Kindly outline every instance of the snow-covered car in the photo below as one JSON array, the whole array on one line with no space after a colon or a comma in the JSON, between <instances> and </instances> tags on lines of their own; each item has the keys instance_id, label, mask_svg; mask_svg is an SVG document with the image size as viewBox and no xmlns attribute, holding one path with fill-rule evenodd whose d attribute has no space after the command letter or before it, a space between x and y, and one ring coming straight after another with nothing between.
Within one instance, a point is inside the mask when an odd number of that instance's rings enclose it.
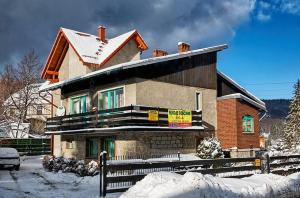
<instances>
[{"instance_id":1,"label":"snow-covered car","mask_svg":"<svg viewBox=\"0 0 300 198\"><path fill-rule=\"evenodd\" d=\"M0 166L1 168L7 165L12 166L13 166L15 170L19 170L20 166L20 158L19 154L17 150L13 148L9 148L3 147L4 148L0 148Z\"/></svg>"}]
</instances>

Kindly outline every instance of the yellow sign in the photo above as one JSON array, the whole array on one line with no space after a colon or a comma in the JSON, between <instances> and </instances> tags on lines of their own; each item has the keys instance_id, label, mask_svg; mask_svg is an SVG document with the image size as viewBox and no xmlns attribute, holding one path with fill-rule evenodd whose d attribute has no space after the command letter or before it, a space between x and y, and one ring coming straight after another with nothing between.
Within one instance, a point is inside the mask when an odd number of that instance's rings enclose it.
<instances>
[{"instance_id":1,"label":"yellow sign","mask_svg":"<svg viewBox=\"0 0 300 198\"><path fill-rule=\"evenodd\" d=\"M149 110L148 113L148 120L151 121L158 121L159 117L159 112L156 110Z\"/></svg>"},{"instance_id":2,"label":"yellow sign","mask_svg":"<svg viewBox=\"0 0 300 198\"><path fill-rule=\"evenodd\" d=\"M261 164L261 160L259 159L255 159L255 166L260 166Z\"/></svg>"},{"instance_id":3,"label":"yellow sign","mask_svg":"<svg viewBox=\"0 0 300 198\"><path fill-rule=\"evenodd\" d=\"M169 109L168 112L168 117L169 127L188 127L192 126L192 112L188 110L183 110Z\"/></svg>"}]
</instances>

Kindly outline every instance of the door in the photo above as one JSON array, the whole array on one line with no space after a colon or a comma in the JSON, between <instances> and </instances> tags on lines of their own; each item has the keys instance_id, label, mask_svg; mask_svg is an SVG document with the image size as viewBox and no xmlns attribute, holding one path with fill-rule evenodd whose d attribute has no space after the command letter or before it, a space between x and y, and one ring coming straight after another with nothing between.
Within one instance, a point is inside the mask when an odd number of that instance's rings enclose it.
<instances>
[{"instance_id":1,"label":"door","mask_svg":"<svg viewBox=\"0 0 300 198\"><path fill-rule=\"evenodd\" d=\"M104 148L103 150L107 151L107 155L109 158L113 158L115 155L115 139L111 137L109 138L105 138L104 141Z\"/></svg>"}]
</instances>

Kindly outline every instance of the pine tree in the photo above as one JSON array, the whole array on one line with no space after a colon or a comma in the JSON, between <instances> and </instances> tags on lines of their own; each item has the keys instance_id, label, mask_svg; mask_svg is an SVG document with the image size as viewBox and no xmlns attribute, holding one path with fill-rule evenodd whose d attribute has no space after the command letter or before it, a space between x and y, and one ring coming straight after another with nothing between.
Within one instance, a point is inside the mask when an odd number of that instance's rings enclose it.
<instances>
[{"instance_id":1,"label":"pine tree","mask_svg":"<svg viewBox=\"0 0 300 198\"><path fill-rule=\"evenodd\" d=\"M299 142L300 138L300 80L298 80L294 86L294 95L291 102L289 107L290 109L284 125L283 134L285 143L288 148L292 148L296 146Z\"/></svg>"}]
</instances>

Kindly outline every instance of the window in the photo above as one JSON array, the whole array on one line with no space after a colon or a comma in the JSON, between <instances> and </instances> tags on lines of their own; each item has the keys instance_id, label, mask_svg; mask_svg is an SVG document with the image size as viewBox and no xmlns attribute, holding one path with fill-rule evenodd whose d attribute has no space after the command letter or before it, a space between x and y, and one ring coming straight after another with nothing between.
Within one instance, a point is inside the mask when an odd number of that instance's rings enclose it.
<instances>
[{"instance_id":1,"label":"window","mask_svg":"<svg viewBox=\"0 0 300 198\"><path fill-rule=\"evenodd\" d=\"M87 138L86 141L86 157L93 158L97 158L98 156L98 139L96 138Z\"/></svg>"},{"instance_id":2,"label":"window","mask_svg":"<svg viewBox=\"0 0 300 198\"><path fill-rule=\"evenodd\" d=\"M244 115L242 119L243 127L243 132L248 133L253 133L254 131L253 117L250 115L245 115L245 117Z\"/></svg>"},{"instance_id":3,"label":"window","mask_svg":"<svg viewBox=\"0 0 300 198\"><path fill-rule=\"evenodd\" d=\"M105 91L101 91L99 95L99 109L107 109L118 108L124 106L124 97L123 88L119 88L117 89L113 89Z\"/></svg>"},{"instance_id":4,"label":"window","mask_svg":"<svg viewBox=\"0 0 300 198\"><path fill-rule=\"evenodd\" d=\"M71 98L71 102L70 105L71 105L70 109L70 113L72 114L85 113L87 110L87 96L79 96L81 97L77 97Z\"/></svg>"},{"instance_id":5,"label":"window","mask_svg":"<svg viewBox=\"0 0 300 198\"><path fill-rule=\"evenodd\" d=\"M197 111L201 111L202 109L202 93L200 92L196 92L196 109Z\"/></svg>"},{"instance_id":6,"label":"window","mask_svg":"<svg viewBox=\"0 0 300 198\"><path fill-rule=\"evenodd\" d=\"M73 140L67 139L66 142L66 149L73 149Z\"/></svg>"},{"instance_id":7,"label":"window","mask_svg":"<svg viewBox=\"0 0 300 198\"><path fill-rule=\"evenodd\" d=\"M42 113L43 107L42 105L38 105L37 108L37 115L42 115L43 111Z\"/></svg>"}]
</instances>

